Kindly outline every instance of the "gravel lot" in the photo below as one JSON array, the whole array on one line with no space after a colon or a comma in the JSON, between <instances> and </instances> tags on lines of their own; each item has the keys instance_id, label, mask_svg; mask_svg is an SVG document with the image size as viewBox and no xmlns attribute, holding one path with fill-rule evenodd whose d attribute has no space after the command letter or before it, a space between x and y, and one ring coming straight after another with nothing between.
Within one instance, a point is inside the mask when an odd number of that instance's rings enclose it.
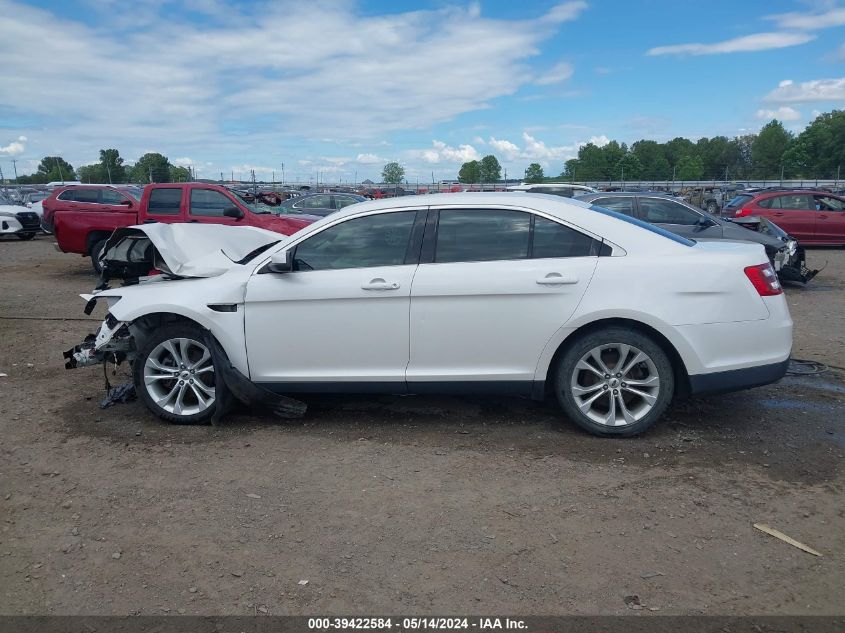
<instances>
[{"instance_id":1,"label":"gravel lot","mask_svg":"<svg viewBox=\"0 0 845 633\"><path fill-rule=\"evenodd\" d=\"M845 439L845 371L787 379L774 386L680 404L647 436L630 440L603 440L586 435L558 415L555 406L516 399L432 397L312 397L304 420L283 422L243 409L216 428L166 426L136 403L99 410L104 384L99 368L65 371L61 353L97 327L105 309L86 321L78 295L95 285L88 260L55 252L49 236L30 241L0 240L0 373L0 497L0 614L188 614L425 613L611 614L727 614L843 614L845 578L845 508L843 498ZM828 265L807 288L788 288L787 296L796 326L794 356L845 368L845 249L812 249L807 256L812 266ZM817 558L752 528L764 522L824 553ZM625 603L634 594L643 606Z\"/></svg>"}]
</instances>

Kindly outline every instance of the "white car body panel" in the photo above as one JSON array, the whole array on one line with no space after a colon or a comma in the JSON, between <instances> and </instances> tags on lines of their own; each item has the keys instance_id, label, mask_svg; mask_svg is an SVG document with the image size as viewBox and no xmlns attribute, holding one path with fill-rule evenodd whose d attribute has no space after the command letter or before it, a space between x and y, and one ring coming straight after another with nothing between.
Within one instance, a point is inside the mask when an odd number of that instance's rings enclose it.
<instances>
[{"instance_id":1,"label":"white car body panel","mask_svg":"<svg viewBox=\"0 0 845 633\"><path fill-rule=\"evenodd\" d=\"M783 295L761 298L743 273L744 267L768 262L761 245L711 242L688 246L616 217L593 211L584 203L560 197L525 193L517 201L502 193L431 194L424 200L384 199L352 205L309 226L246 265L191 258L194 252L181 243L209 228L219 229L221 238L233 228L180 224L180 239L170 250L173 265L205 279L162 281L101 292L102 296L122 297L109 310L119 321L130 321L155 312L177 313L195 321L213 333L236 368L257 383L362 382L412 383L447 381L543 381L558 346L578 328L603 319L631 319L655 329L672 344L690 376L747 368L785 360L790 354L792 324ZM430 208L518 208L573 226L613 244L613 256L397 266L373 268L257 274L275 253L281 253L325 228L354 217L395 210ZM376 278L399 284L394 290L366 291L361 287ZM552 272L576 281L555 287L535 283ZM215 312L208 304L237 303L236 312Z\"/></svg>"},{"instance_id":2,"label":"white car body panel","mask_svg":"<svg viewBox=\"0 0 845 633\"><path fill-rule=\"evenodd\" d=\"M0 234L14 234L22 230L23 227L16 217L16 213L28 210L24 207L12 205L0 205ZM5 229L3 226L5 223Z\"/></svg>"}]
</instances>

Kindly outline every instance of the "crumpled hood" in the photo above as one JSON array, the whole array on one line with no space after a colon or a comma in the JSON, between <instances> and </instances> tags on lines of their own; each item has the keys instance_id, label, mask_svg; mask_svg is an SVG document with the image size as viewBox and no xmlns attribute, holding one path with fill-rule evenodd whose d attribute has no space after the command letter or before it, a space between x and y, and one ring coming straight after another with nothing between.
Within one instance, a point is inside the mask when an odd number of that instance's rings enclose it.
<instances>
[{"instance_id":1,"label":"crumpled hood","mask_svg":"<svg viewBox=\"0 0 845 633\"><path fill-rule=\"evenodd\" d=\"M116 229L103 248L102 261L154 267L179 277L217 277L239 264L235 263L260 247L285 240L286 236L256 227L190 223L154 223Z\"/></svg>"}]
</instances>

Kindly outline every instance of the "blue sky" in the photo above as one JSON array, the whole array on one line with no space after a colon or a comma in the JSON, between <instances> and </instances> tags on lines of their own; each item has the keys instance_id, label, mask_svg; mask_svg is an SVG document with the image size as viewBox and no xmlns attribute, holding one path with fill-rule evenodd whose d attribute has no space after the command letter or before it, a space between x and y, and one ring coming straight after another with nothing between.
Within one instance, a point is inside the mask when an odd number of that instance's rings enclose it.
<instances>
[{"instance_id":1,"label":"blue sky","mask_svg":"<svg viewBox=\"0 0 845 633\"><path fill-rule=\"evenodd\" d=\"M31 172L42 156L60 154L75 166L97 161L99 148L116 147L129 163L146 151L160 151L176 163L194 166L201 177L272 175L305 182L321 173L325 181L377 179L384 162L395 159L405 166L409 182L455 177L461 162L493 152L513 176L520 177L528 163L541 162L547 174L557 174L582 143L744 134L775 116L798 131L818 112L845 106L845 2L786 0L748 1L605 0L447 2L317 0L233 3L220 0L32 0L28 2L0 0L0 59L4 60L0 95L0 166L9 174L16 159L19 173Z\"/></svg>"}]
</instances>

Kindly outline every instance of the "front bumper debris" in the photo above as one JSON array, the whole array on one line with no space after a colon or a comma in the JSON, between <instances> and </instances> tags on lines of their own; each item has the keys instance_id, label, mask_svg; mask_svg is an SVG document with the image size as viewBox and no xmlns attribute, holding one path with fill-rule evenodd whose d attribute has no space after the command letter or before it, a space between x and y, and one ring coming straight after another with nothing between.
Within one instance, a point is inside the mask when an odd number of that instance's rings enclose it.
<instances>
[{"instance_id":1,"label":"front bumper debris","mask_svg":"<svg viewBox=\"0 0 845 633\"><path fill-rule=\"evenodd\" d=\"M89 334L82 343L64 352L63 356L66 360L65 369L71 369L111 362L118 364L134 357L135 351L134 339L129 331L128 323L119 321L109 313L97 332Z\"/></svg>"}]
</instances>

